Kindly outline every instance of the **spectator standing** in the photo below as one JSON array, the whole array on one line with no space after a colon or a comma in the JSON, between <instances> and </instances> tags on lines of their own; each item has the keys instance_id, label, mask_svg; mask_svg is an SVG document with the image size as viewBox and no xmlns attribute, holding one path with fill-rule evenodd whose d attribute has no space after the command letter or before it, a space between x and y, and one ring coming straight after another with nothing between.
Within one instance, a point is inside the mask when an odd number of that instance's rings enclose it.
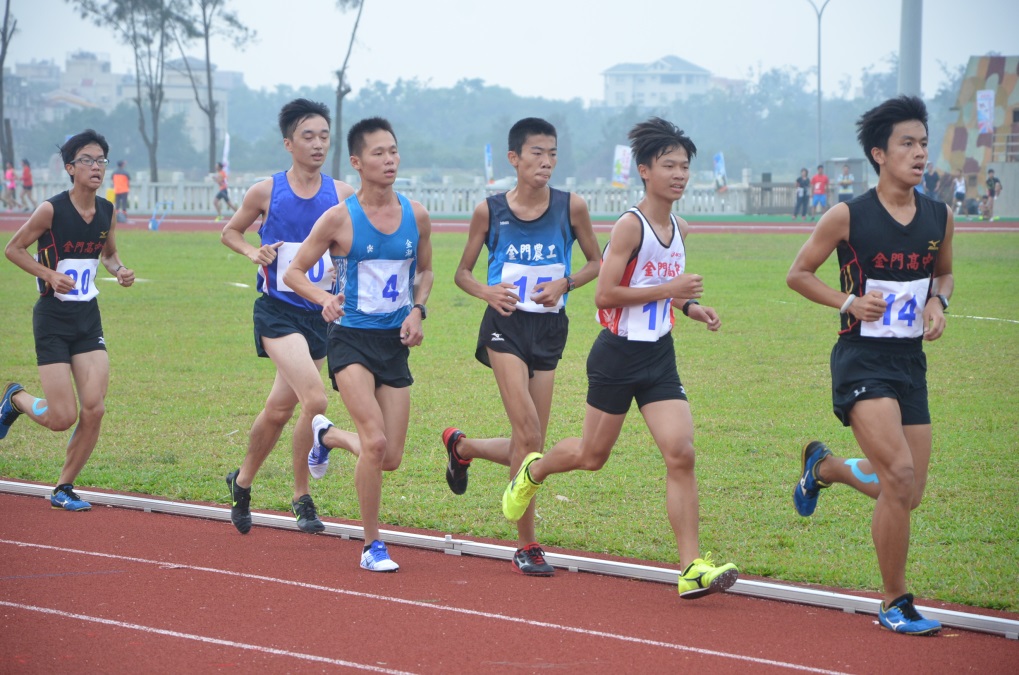
<instances>
[{"instance_id":1,"label":"spectator standing","mask_svg":"<svg viewBox=\"0 0 1019 675\"><path fill-rule=\"evenodd\" d=\"M808 217L809 192L810 186L809 172L806 168L802 168L799 176L796 180L796 201L794 209L794 221L802 213L803 219L807 221Z\"/></svg>"},{"instance_id":2,"label":"spectator standing","mask_svg":"<svg viewBox=\"0 0 1019 675\"><path fill-rule=\"evenodd\" d=\"M32 211L36 208L37 204L32 193L34 181L29 161L27 158L22 160L22 193L21 202L22 206L26 212ZM31 207L29 207L26 201L31 201Z\"/></svg>"},{"instance_id":3,"label":"spectator standing","mask_svg":"<svg viewBox=\"0 0 1019 675\"><path fill-rule=\"evenodd\" d=\"M838 191L839 203L846 202L852 199L854 193L853 189L854 177L850 172L849 164L844 164L842 168L842 173L838 180Z\"/></svg>"},{"instance_id":4,"label":"spectator standing","mask_svg":"<svg viewBox=\"0 0 1019 675\"><path fill-rule=\"evenodd\" d=\"M114 205L117 216L120 222L126 222L129 199L130 181L130 175L125 171L126 160L119 160L117 164L117 168L112 175L114 191Z\"/></svg>"}]
</instances>

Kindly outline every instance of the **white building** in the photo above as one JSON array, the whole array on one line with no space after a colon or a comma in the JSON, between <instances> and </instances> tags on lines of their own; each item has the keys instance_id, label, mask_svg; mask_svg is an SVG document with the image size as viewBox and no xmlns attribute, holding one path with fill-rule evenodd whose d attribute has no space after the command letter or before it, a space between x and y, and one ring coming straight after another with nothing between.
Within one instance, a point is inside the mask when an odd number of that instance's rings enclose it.
<instances>
[{"instance_id":1,"label":"white building","mask_svg":"<svg viewBox=\"0 0 1019 675\"><path fill-rule=\"evenodd\" d=\"M631 105L647 107L662 105L684 100L692 96L706 93L712 85L712 72L675 56L669 55L650 63L638 64L630 63L618 64L604 71L604 105L611 107L625 107Z\"/></svg>"}]
</instances>

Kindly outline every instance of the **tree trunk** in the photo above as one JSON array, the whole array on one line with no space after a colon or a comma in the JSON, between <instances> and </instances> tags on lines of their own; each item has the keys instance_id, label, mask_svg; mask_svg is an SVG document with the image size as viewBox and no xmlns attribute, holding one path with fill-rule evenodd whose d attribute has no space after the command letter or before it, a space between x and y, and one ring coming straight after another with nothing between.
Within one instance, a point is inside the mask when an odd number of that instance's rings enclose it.
<instances>
[{"instance_id":1,"label":"tree trunk","mask_svg":"<svg viewBox=\"0 0 1019 675\"><path fill-rule=\"evenodd\" d=\"M211 173L216 171L216 143L217 139L216 122L216 114L218 105L213 96L213 78L211 62L210 39L209 35L210 31L210 27L206 24L204 32L207 97L208 106L206 112L208 118L209 136L209 152L208 156L209 172Z\"/></svg>"}]
</instances>

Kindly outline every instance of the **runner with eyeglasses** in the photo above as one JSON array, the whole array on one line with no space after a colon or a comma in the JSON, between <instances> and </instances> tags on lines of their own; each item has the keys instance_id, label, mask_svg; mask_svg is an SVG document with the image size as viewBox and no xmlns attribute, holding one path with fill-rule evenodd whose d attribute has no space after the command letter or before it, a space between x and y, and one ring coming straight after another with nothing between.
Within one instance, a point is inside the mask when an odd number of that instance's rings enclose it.
<instances>
[{"instance_id":1,"label":"runner with eyeglasses","mask_svg":"<svg viewBox=\"0 0 1019 675\"><path fill-rule=\"evenodd\" d=\"M36 398L15 381L7 384L0 399L0 439L5 438L13 422L22 414L54 432L65 431L77 423L67 445L64 463L57 484L50 496L51 507L71 511L88 511L92 506L76 494L72 486L96 446L104 414L109 378L109 362L97 300L99 290L96 281L101 264L124 288L134 284L134 272L122 264L115 246L113 204L96 194L103 184L107 165L108 144L103 136L90 128L70 138L61 148L62 158L73 187L41 203L5 247L6 258L38 279L39 298L32 313L38 369L44 399ZM34 257L27 249L37 243L38 255Z\"/></svg>"}]
</instances>

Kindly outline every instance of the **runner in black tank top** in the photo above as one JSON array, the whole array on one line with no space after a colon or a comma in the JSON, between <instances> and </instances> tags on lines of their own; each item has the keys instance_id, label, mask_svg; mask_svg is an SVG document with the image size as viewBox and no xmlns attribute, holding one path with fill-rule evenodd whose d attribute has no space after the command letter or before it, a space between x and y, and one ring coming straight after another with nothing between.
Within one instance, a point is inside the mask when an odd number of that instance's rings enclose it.
<instances>
[{"instance_id":1,"label":"runner in black tank top","mask_svg":"<svg viewBox=\"0 0 1019 675\"><path fill-rule=\"evenodd\" d=\"M858 138L879 177L877 187L847 203L836 205L823 217L793 263L786 279L790 287L815 302L841 311L841 333L831 355L833 410L844 425L851 426L866 459L837 458L821 441L812 441L802 449L800 482L794 488L794 505L800 516L812 515L820 490L842 482L875 499L872 534L885 590L878 620L887 629L903 634L930 635L940 631L940 624L919 614L907 589L905 574L910 532L910 512L920 504L924 491L932 445L923 342L939 339L945 328L945 314L954 286L952 271L953 217L945 206L915 192L928 160L926 108L920 99L905 96L887 101L862 116L858 123ZM837 250L840 267L840 291L817 278L816 270Z\"/></svg>"}]
</instances>

